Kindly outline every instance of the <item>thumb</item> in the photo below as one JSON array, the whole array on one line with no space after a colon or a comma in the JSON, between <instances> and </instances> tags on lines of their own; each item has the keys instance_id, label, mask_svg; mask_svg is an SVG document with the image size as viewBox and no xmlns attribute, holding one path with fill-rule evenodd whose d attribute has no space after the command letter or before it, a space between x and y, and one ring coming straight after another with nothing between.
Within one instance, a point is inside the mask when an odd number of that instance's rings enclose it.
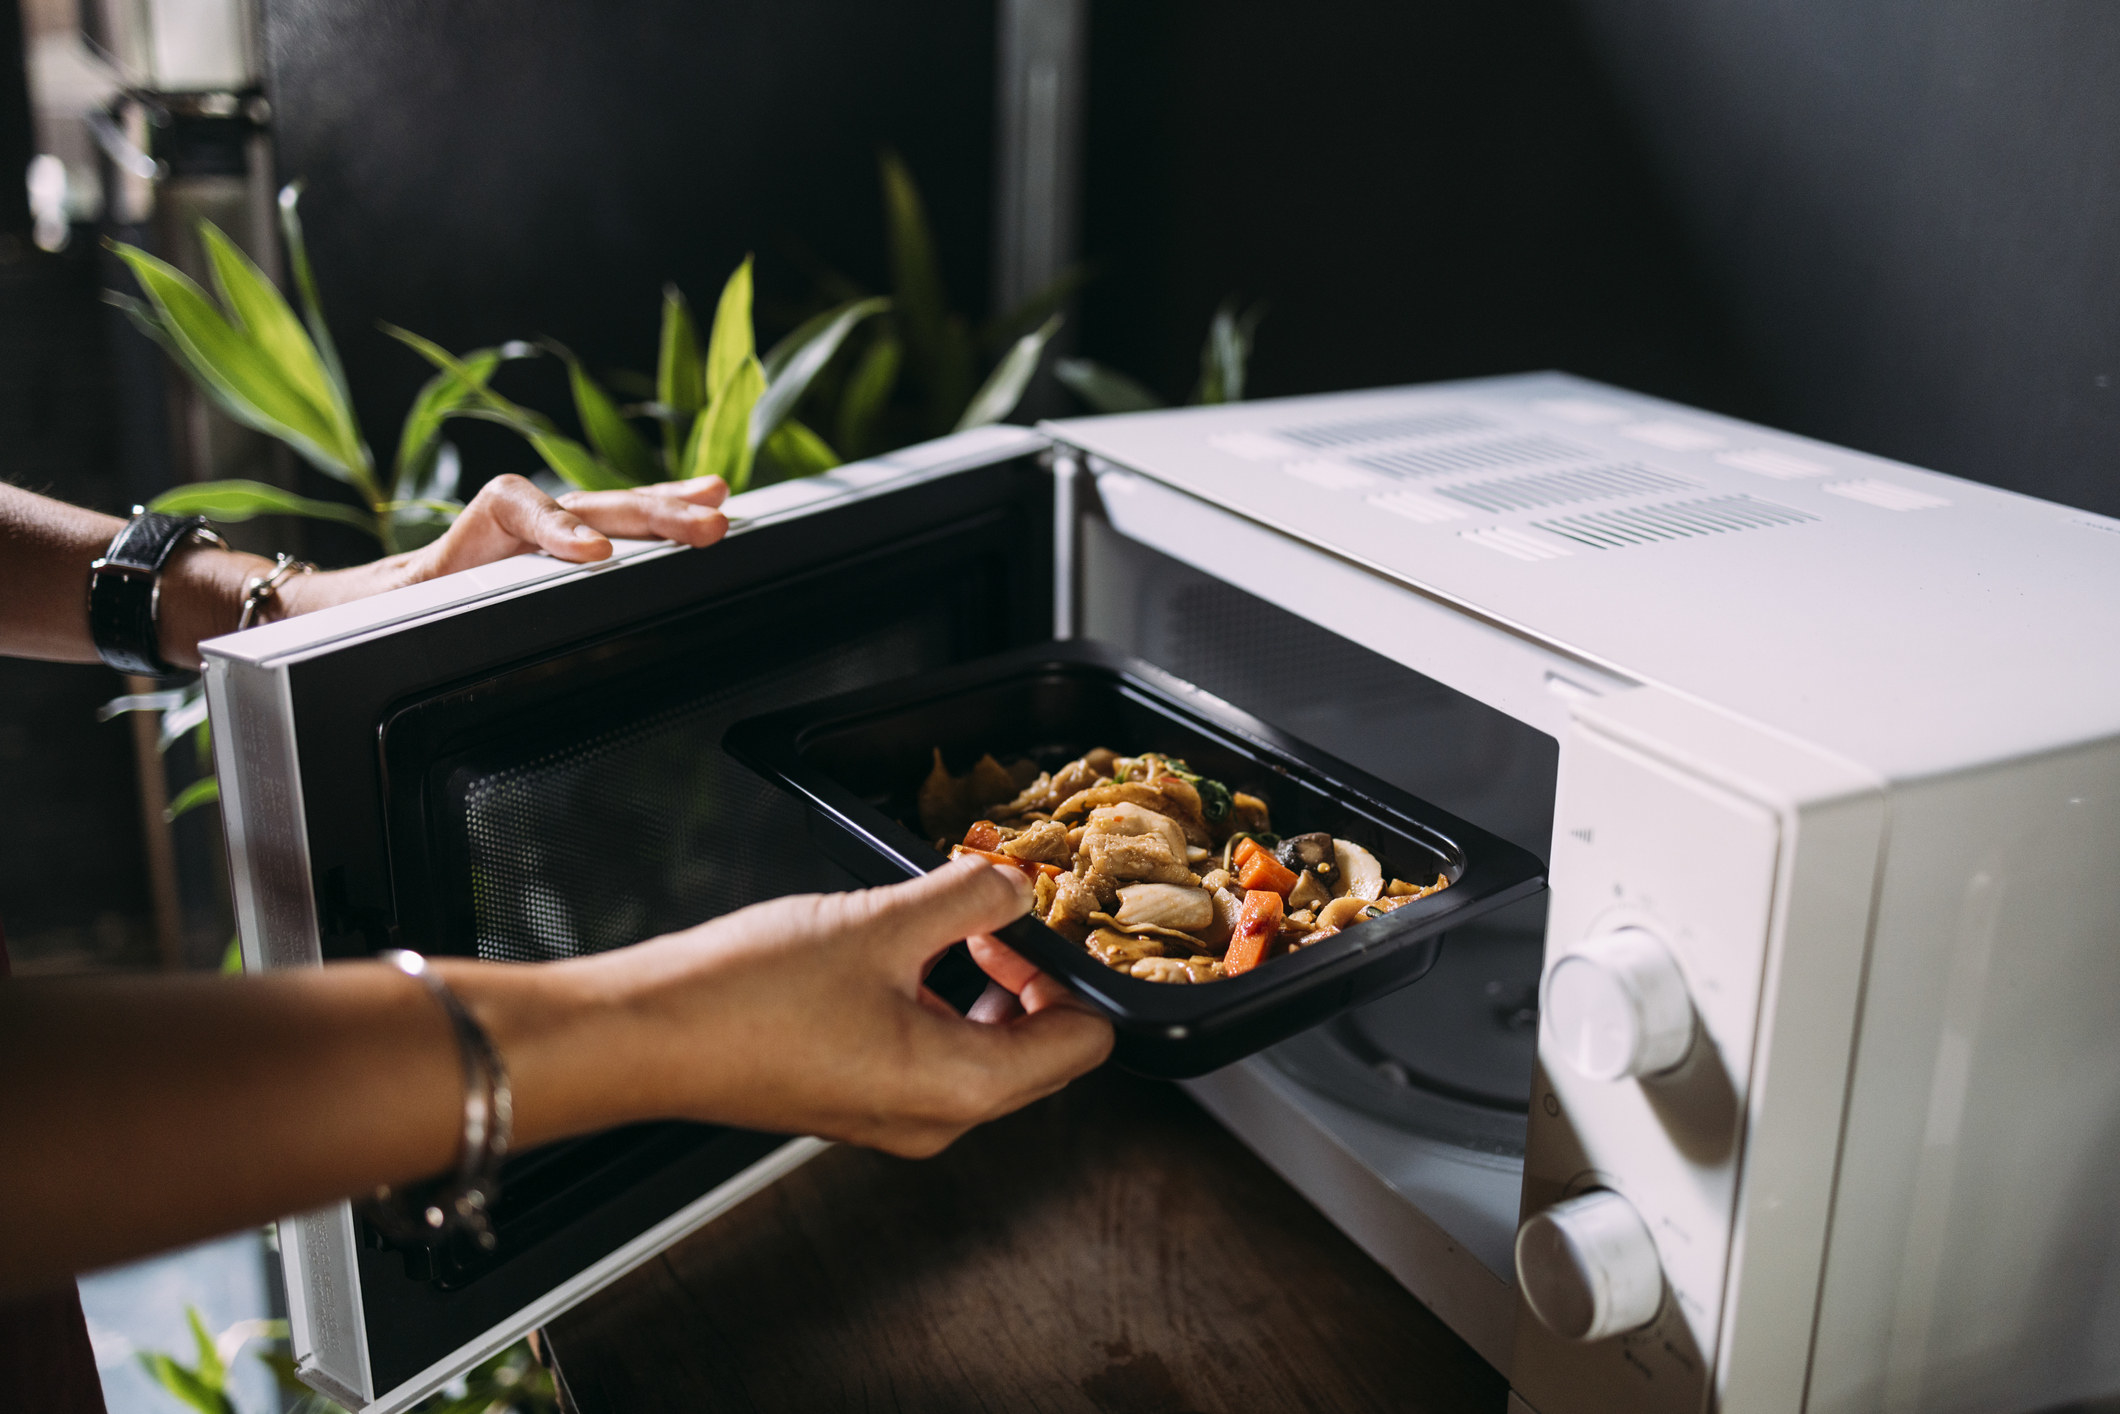
<instances>
[{"instance_id":1,"label":"thumb","mask_svg":"<svg viewBox=\"0 0 2120 1414\"><path fill-rule=\"evenodd\" d=\"M1034 895L1028 879L1019 871L972 859L961 859L921 878L868 891L864 897L879 945L892 961L923 962L951 944L973 934L992 932L1029 911Z\"/></svg>"}]
</instances>

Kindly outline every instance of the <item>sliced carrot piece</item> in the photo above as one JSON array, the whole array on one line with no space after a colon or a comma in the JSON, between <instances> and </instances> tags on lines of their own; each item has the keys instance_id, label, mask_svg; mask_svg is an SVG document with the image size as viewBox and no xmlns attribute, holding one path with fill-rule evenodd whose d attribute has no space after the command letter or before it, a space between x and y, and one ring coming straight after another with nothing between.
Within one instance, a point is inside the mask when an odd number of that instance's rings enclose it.
<instances>
[{"instance_id":1,"label":"sliced carrot piece","mask_svg":"<svg viewBox=\"0 0 2120 1414\"><path fill-rule=\"evenodd\" d=\"M1261 847L1247 854L1238 868L1237 877L1247 891L1258 890L1269 890L1284 897L1294 889L1301 877L1280 863L1273 854Z\"/></svg>"},{"instance_id":2,"label":"sliced carrot piece","mask_svg":"<svg viewBox=\"0 0 2120 1414\"><path fill-rule=\"evenodd\" d=\"M1002 840L998 826L988 820L981 820L972 824L968 830L963 841L964 846L980 851L991 852L998 850Z\"/></svg>"},{"instance_id":3,"label":"sliced carrot piece","mask_svg":"<svg viewBox=\"0 0 2120 1414\"><path fill-rule=\"evenodd\" d=\"M1278 939L1283 912L1281 894L1268 890L1251 890L1246 893L1223 961L1224 975L1234 975L1252 970L1264 960Z\"/></svg>"},{"instance_id":4,"label":"sliced carrot piece","mask_svg":"<svg viewBox=\"0 0 2120 1414\"><path fill-rule=\"evenodd\" d=\"M1240 867L1253 852L1263 852L1263 847L1251 836L1247 835L1237 842L1231 860L1234 865Z\"/></svg>"}]
</instances>

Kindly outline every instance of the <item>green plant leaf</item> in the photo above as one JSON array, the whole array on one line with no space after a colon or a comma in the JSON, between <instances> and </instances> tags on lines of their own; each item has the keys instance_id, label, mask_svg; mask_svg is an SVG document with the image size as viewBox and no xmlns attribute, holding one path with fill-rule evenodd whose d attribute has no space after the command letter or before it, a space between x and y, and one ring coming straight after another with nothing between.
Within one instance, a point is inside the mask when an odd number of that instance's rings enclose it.
<instances>
[{"instance_id":1,"label":"green plant leaf","mask_svg":"<svg viewBox=\"0 0 2120 1414\"><path fill-rule=\"evenodd\" d=\"M774 347L761 366L767 387L753 411L750 436L754 446L763 444L788 418L816 378L862 321L888 308L891 301L880 296L851 302L813 317Z\"/></svg>"},{"instance_id":2,"label":"green plant leaf","mask_svg":"<svg viewBox=\"0 0 2120 1414\"><path fill-rule=\"evenodd\" d=\"M409 409L400 435L391 490L422 494L427 489L420 485L431 469L435 448L447 418L475 395L461 378L447 370L437 372L422 388ZM476 376L476 387L484 388L502 361L534 356L535 350L524 344L512 343L497 349L480 349L469 352L460 360L468 372Z\"/></svg>"},{"instance_id":3,"label":"green plant leaf","mask_svg":"<svg viewBox=\"0 0 2120 1414\"><path fill-rule=\"evenodd\" d=\"M199 286L173 267L135 247L114 242L113 248L139 281L188 374L218 390L220 404L240 422L283 441L318 468L340 480L356 481L357 472L334 451L335 433L324 414L299 392L241 331L231 325Z\"/></svg>"},{"instance_id":4,"label":"green plant leaf","mask_svg":"<svg viewBox=\"0 0 2120 1414\"><path fill-rule=\"evenodd\" d=\"M948 310L947 297L923 200L907 166L896 152L886 148L879 155L888 255L897 317L902 325L907 353L924 376L939 351Z\"/></svg>"},{"instance_id":5,"label":"green plant leaf","mask_svg":"<svg viewBox=\"0 0 2120 1414\"><path fill-rule=\"evenodd\" d=\"M1265 312L1264 304L1256 304L1239 315L1236 296L1230 296L1219 305L1213 316L1202 348L1200 378L1191 401L1203 405L1232 403L1243 400L1249 360L1257 327Z\"/></svg>"},{"instance_id":6,"label":"green plant leaf","mask_svg":"<svg viewBox=\"0 0 2120 1414\"><path fill-rule=\"evenodd\" d=\"M193 373L188 356L152 306L142 301L115 291L105 290L102 295L104 302L123 311L132 323L164 351L220 411L242 425L251 425L249 410L236 403L222 387Z\"/></svg>"},{"instance_id":7,"label":"green plant leaf","mask_svg":"<svg viewBox=\"0 0 2120 1414\"><path fill-rule=\"evenodd\" d=\"M685 298L675 284L665 285L655 392L658 401L680 413L696 413L704 404L707 392L705 369L695 322Z\"/></svg>"},{"instance_id":8,"label":"green plant leaf","mask_svg":"<svg viewBox=\"0 0 2120 1414\"><path fill-rule=\"evenodd\" d=\"M999 422L1013 412L1037 370L1046 346L1061 325L1062 317L1054 314L1038 330L1019 338L967 404L954 429L960 431Z\"/></svg>"},{"instance_id":9,"label":"green plant leaf","mask_svg":"<svg viewBox=\"0 0 2120 1414\"><path fill-rule=\"evenodd\" d=\"M318 354L344 405L351 407L350 391L338 353L324 317L297 208L303 184L298 180L282 187L277 198L280 224L291 270L304 311L304 319Z\"/></svg>"},{"instance_id":10,"label":"green plant leaf","mask_svg":"<svg viewBox=\"0 0 2120 1414\"><path fill-rule=\"evenodd\" d=\"M196 683L182 690L182 699L161 713L157 743L158 752L164 754L187 734L198 732L203 739L210 734L208 705L202 684Z\"/></svg>"},{"instance_id":11,"label":"green plant leaf","mask_svg":"<svg viewBox=\"0 0 2120 1414\"><path fill-rule=\"evenodd\" d=\"M1054 377L1097 413L1114 414L1162 408L1166 405L1143 385L1125 374L1089 359L1069 358L1057 360L1054 365Z\"/></svg>"},{"instance_id":12,"label":"green plant leaf","mask_svg":"<svg viewBox=\"0 0 2120 1414\"><path fill-rule=\"evenodd\" d=\"M646 443L626 420L610 397L567 347L553 342L550 346L567 364L575 407L590 446L625 485L645 485L657 480L653 455Z\"/></svg>"},{"instance_id":13,"label":"green plant leaf","mask_svg":"<svg viewBox=\"0 0 2120 1414\"><path fill-rule=\"evenodd\" d=\"M589 491L626 489L635 483L626 480L581 443L557 433L535 432L526 436L532 447L553 471L578 489Z\"/></svg>"},{"instance_id":14,"label":"green plant leaf","mask_svg":"<svg viewBox=\"0 0 2120 1414\"><path fill-rule=\"evenodd\" d=\"M168 1355L157 1353L144 1353L137 1357L151 1379L189 1408L203 1414L237 1414L234 1405L222 1392L207 1385L189 1369L178 1364Z\"/></svg>"},{"instance_id":15,"label":"green plant leaf","mask_svg":"<svg viewBox=\"0 0 2120 1414\"><path fill-rule=\"evenodd\" d=\"M198 1356L198 1363L193 1372L201 1383L218 1393L225 1389L227 1373L226 1364L220 1355L214 1338L208 1331L196 1307L186 1306L187 1322L194 1340Z\"/></svg>"},{"instance_id":16,"label":"green plant leaf","mask_svg":"<svg viewBox=\"0 0 2120 1414\"><path fill-rule=\"evenodd\" d=\"M703 428L695 430L696 458L690 475L719 475L726 481L733 495L749 489L756 449L750 438L752 412L767 388L761 366L756 357L748 357L728 379L701 420Z\"/></svg>"},{"instance_id":17,"label":"green plant leaf","mask_svg":"<svg viewBox=\"0 0 2120 1414\"><path fill-rule=\"evenodd\" d=\"M561 434L546 417L513 403L479 384L470 367L432 341L385 322L379 327L445 372L452 374L474 390L457 415L498 423L523 437L555 473L582 490L624 489L629 485L582 444Z\"/></svg>"},{"instance_id":18,"label":"green plant leaf","mask_svg":"<svg viewBox=\"0 0 2120 1414\"><path fill-rule=\"evenodd\" d=\"M850 456L857 457L869 454L876 446L879 423L895 389L902 361L902 344L887 331L875 339L857 361L841 397L836 430L838 446Z\"/></svg>"},{"instance_id":19,"label":"green plant leaf","mask_svg":"<svg viewBox=\"0 0 2120 1414\"><path fill-rule=\"evenodd\" d=\"M356 475L357 484L369 475L365 451L350 408L324 366L309 335L279 291L249 257L212 222L202 221L198 229L222 303L262 356L322 415L333 432L333 450ZM362 487L374 497L375 489L371 483Z\"/></svg>"},{"instance_id":20,"label":"green plant leaf","mask_svg":"<svg viewBox=\"0 0 2120 1414\"><path fill-rule=\"evenodd\" d=\"M164 812L165 821L171 823L199 806L219 801L218 777L206 776L194 781L188 785L169 803Z\"/></svg>"},{"instance_id":21,"label":"green plant leaf","mask_svg":"<svg viewBox=\"0 0 2120 1414\"><path fill-rule=\"evenodd\" d=\"M221 975L241 975L244 970L240 936L232 936L224 949L218 968Z\"/></svg>"},{"instance_id":22,"label":"green plant leaf","mask_svg":"<svg viewBox=\"0 0 2120 1414\"><path fill-rule=\"evenodd\" d=\"M992 320L979 331L979 343L982 349L998 353L1023 334L1033 330L1053 314L1061 312L1064 305L1089 281L1089 267L1077 264L1066 268L1047 285L1029 296L1013 309Z\"/></svg>"},{"instance_id":23,"label":"green plant leaf","mask_svg":"<svg viewBox=\"0 0 2120 1414\"><path fill-rule=\"evenodd\" d=\"M707 397L705 370L695 323L688 305L677 285L665 285L655 393L656 399L670 414L661 420L665 466L676 474L685 437Z\"/></svg>"},{"instance_id":24,"label":"green plant leaf","mask_svg":"<svg viewBox=\"0 0 2120 1414\"><path fill-rule=\"evenodd\" d=\"M708 403L720 398L724 385L737 376L747 361L755 362L755 338L752 320L753 288L753 260L748 255L725 283L718 302L706 352L705 385Z\"/></svg>"},{"instance_id":25,"label":"green plant leaf","mask_svg":"<svg viewBox=\"0 0 2120 1414\"><path fill-rule=\"evenodd\" d=\"M289 515L348 524L375 536L375 516L356 507L304 497L265 483L236 479L185 484L162 493L151 501L148 509L177 516L203 515L218 522L238 523L263 515Z\"/></svg>"},{"instance_id":26,"label":"green plant leaf","mask_svg":"<svg viewBox=\"0 0 2120 1414\"><path fill-rule=\"evenodd\" d=\"M797 479L821 473L841 464L841 460L829 445L813 430L799 420L788 418L763 443L761 453L777 467L782 479Z\"/></svg>"}]
</instances>

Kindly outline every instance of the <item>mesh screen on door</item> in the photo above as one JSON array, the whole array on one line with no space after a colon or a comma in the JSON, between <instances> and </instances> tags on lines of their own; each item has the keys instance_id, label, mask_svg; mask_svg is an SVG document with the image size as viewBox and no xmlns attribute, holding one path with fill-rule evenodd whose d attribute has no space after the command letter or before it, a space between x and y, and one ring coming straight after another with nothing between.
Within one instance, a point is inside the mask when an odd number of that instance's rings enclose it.
<instances>
[{"instance_id":1,"label":"mesh screen on door","mask_svg":"<svg viewBox=\"0 0 2120 1414\"><path fill-rule=\"evenodd\" d=\"M828 653L743 677L675 706L500 770L453 783L467 837L477 956L494 961L546 961L624 946L770 897L847 886L847 878L822 858L806 838L801 807L724 754L720 740L729 723L758 712L875 683L948 661L949 627L938 620L920 619L892 626Z\"/></svg>"}]
</instances>

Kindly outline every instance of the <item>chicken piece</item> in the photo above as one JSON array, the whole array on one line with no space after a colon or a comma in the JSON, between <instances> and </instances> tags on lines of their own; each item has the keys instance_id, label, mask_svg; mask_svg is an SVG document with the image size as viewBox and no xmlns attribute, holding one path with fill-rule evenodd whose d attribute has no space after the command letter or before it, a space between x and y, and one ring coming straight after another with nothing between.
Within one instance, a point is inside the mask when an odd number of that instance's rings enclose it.
<instances>
[{"instance_id":1,"label":"chicken piece","mask_svg":"<svg viewBox=\"0 0 2120 1414\"><path fill-rule=\"evenodd\" d=\"M1074 871L1094 883L1108 879L1114 892L1110 900L1104 900L1104 887L1096 887L1100 900L1115 903L1118 884L1139 882L1194 885L1198 881L1163 837L1156 835L1122 835L1091 830L1084 835Z\"/></svg>"},{"instance_id":2,"label":"chicken piece","mask_svg":"<svg viewBox=\"0 0 2120 1414\"><path fill-rule=\"evenodd\" d=\"M1116 918L1121 929L1142 925L1187 932L1203 929L1213 924L1214 912L1211 896L1206 889L1164 883L1143 883L1119 888L1120 905Z\"/></svg>"},{"instance_id":3,"label":"chicken piece","mask_svg":"<svg viewBox=\"0 0 2120 1414\"><path fill-rule=\"evenodd\" d=\"M1111 929L1101 928L1089 935L1086 944L1087 950L1107 966L1119 971L1129 971L1134 963L1145 958L1168 956L1168 945L1154 938L1130 936Z\"/></svg>"},{"instance_id":4,"label":"chicken piece","mask_svg":"<svg viewBox=\"0 0 2120 1414\"><path fill-rule=\"evenodd\" d=\"M1109 748L1099 747L1088 751L1081 760L1098 776L1108 776L1112 774L1118 754Z\"/></svg>"},{"instance_id":5,"label":"chicken piece","mask_svg":"<svg viewBox=\"0 0 2120 1414\"><path fill-rule=\"evenodd\" d=\"M935 749L930 773L918 792L916 803L923 831L935 838L960 839L973 822L984 815L987 807L1010 798L1018 793L1013 775L990 754L983 756L963 778L952 775L946 767L940 748Z\"/></svg>"},{"instance_id":6,"label":"chicken piece","mask_svg":"<svg viewBox=\"0 0 2120 1414\"><path fill-rule=\"evenodd\" d=\"M1133 977L1160 983L1191 984L1197 979L1185 960L1167 957L1149 957L1136 960L1128 970Z\"/></svg>"},{"instance_id":7,"label":"chicken piece","mask_svg":"<svg viewBox=\"0 0 2120 1414\"><path fill-rule=\"evenodd\" d=\"M1192 976L1192 982L1200 983L1219 979L1225 975L1222 962L1216 958L1201 956L1193 956L1181 959Z\"/></svg>"},{"instance_id":8,"label":"chicken piece","mask_svg":"<svg viewBox=\"0 0 2120 1414\"><path fill-rule=\"evenodd\" d=\"M1045 811L1054 801L1050 775L1041 773L1021 787L1012 799L989 808L986 812L987 818L998 821L1015 819L1027 814Z\"/></svg>"},{"instance_id":9,"label":"chicken piece","mask_svg":"<svg viewBox=\"0 0 2120 1414\"><path fill-rule=\"evenodd\" d=\"M1187 856L1187 848L1181 828L1176 820L1155 810L1131 802L1100 807L1091 811L1084 828L1085 834L1093 832L1111 835L1154 836L1162 839L1175 857L1184 860Z\"/></svg>"},{"instance_id":10,"label":"chicken piece","mask_svg":"<svg viewBox=\"0 0 2120 1414\"><path fill-rule=\"evenodd\" d=\"M1072 854L1068 846L1067 828L1055 822L1047 821L1032 825L1000 843L999 852L1020 860L1058 865L1064 868L1071 862Z\"/></svg>"},{"instance_id":11,"label":"chicken piece","mask_svg":"<svg viewBox=\"0 0 2120 1414\"><path fill-rule=\"evenodd\" d=\"M1202 878L1202 887L1212 890L1236 889L1239 887L1233 875L1225 869L1217 868L1205 873Z\"/></svg>"},{"instance_id":12,"label":"chicken piece","mask_svg":"<svg viewBox=\"0 0 2120 1414\"><path fill-rule=\"evenodd\" d=\"M1077 872L1067 871L1054 878L1055 895L1045 919L1047 925L1069 936L1079 939L1089 928L1092 915L1104 911L1095 889Z\"/></svg>"},{"instance_id":13,"label":"chicken piece","mask_svg":"<svg viewBox=\"0 0 2120 1414\"><path fill-rule=\"evenodd\" d=\"M1206 821L1202 799L1196 786L1178 776L1165 774L1156 777L1149 783L1170 803L1165 812L1173 815L1183 826L1189 844L1205 847L1211 843L1212 837Z\"/></svg>"},{"instance_id":14,"label":"chicken piece","mask_svg":"<svg viewBox=\"0 0 2120 1414\"><path fill-rule=\"evenodd\" d=\"M1032 812L1049 813L1057 805L1074 795L1098 785L1104 778L1102 773L1081 758L1050 774L1041 773L1022 786L1005 803L994 805L987 813L993 820L1007 819Z\"/></svg>"},{"instance_id":15,"label":"chicken piece","mask_svg":"<svg viewBox=\"0 0 2120 1414\"><path fill-rule=\"evenodd\" d=\"M1055 819L1070 823L1100 808L1122 804L1131 804L1167 817L1179 824L1183 837L1181 844L1207 845L1210 841L1200 810L1198 794L1190 785L1173 777L1164 777L1154 783L1106 783L1078 792L1060 803L1052 812Z\"/></svg>"},{"instance_id":16,"label":"chicken piece","mask_svg":"<svg viewBox=\"0 0 2120 1414\"><path fill-rule=\"evenodd\" d=\"M1033 881L1034 893L1033 914L1043 921L1049 916L1058 891L1058 887L1054 876L1040 872Z\"/></svg>"},{"instance_id":17,"label":"chicken piece","mask_svg":"<svg viewBox=\"0 0 2120 1414\"><path fill-rule=\"evenodd\" d=\"M932 769L919 790L916 802L923 832L931 839L960 840L969 826L971 813L960 780L949 772L939 747L934 749Z\"/></svg>"}]
</instances>

